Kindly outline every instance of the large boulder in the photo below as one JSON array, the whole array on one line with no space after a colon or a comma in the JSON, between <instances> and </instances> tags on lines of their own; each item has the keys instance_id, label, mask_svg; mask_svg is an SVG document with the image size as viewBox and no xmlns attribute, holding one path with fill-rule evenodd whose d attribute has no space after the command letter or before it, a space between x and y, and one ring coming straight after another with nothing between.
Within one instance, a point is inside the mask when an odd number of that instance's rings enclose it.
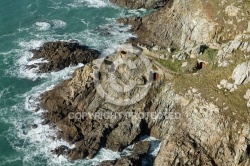
<instances>
[{"instance_id":1,"label":"large boulder","mask_svg":"<svg viewBox=\"0 0 250 166\"><path fill-rule=\"evenodd\" d=\"M246 62L239 64L234 70L232 75L232 79L236 82L233 82L237 85L241 85L242 84L250 81L250 62Z\"/></svg>"}]
</instances>

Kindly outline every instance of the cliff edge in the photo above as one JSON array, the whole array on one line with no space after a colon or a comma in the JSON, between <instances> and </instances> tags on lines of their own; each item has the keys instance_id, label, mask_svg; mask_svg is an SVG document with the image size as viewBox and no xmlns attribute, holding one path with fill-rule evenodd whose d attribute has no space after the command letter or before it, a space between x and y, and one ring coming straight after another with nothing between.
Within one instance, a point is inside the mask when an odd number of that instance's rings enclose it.
<instances>
[{"instance_id":1,"label":"cliff edge","mask_svg":"<svg viewBox=\"0 0 250 166\"><path fill-rule=\"evenodd\" d=\"M125 156L115 161L106 161L100 165L142 165L142 157L148 151L148 145L139 139L143 135L152 136L162 140L160 150L153 164L157 166L168 165L246 165L250 165L250 120L249 116L250 98L250 15L250 3L246 1L185 0L171 0L167 1L159 1L159 10L142 18L120 18L119 22L132 25L131 31L139 37L130 40L135 44L125 44L111 56L100 59L90 55L92 61L76 71L70 79L63 82L52 90L44 93L41 97L41 107L48 111L44 114L44 123L59 126L58 139L63 139L77 146L71 150L67 147L59 147L52 152L58 155L65 155L72 159L93 158L101 147L121 152L129 145L134 144L145 148L142 153L134 153L129 156ZM124 6L137 8L145 6L144 1L113 1ZM146 1L149 3L158 4L158 1ZM153 4L148 8L155 8Z\"/></svg>"}]
</instances>

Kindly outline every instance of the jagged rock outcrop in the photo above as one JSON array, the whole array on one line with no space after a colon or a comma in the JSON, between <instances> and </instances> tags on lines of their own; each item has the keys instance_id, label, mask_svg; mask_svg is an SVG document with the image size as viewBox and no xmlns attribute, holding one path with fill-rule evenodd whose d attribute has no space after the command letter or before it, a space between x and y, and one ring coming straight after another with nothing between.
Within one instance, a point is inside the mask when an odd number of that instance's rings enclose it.
<instances>
[{"instance_id":1,"label":"jagged rock outcrop","mask_svg":"<svg viewBox=\"0 0 250 166\"><path fill-rule=\"evenodd\" d=\"M109 75L104 74L120 59L135 60L137 56L133 56L121 51L112 56L105 58L99 69L100 73L95 73L96 67L96 63L86 65L75 72L72 79L65 81L53 89L44 93L41 97L41 107L49 111L43 115L45 119L51 124L55 124L59 128L58 137L75 144L75 148L71 149L64 146L56 148L53 152L58 155L66 155L73 160L88 157L92 158L98 151L102 147L117 151L121 151L126 147L138 141L139 137L146 134L156 137L162 140L161 149L155 161L155 165L228 165L237 165L241 164L249 165L249 150L250 130L247 121L232 122L230 118L222 115L220 108L202 98L198 91L194 89L185 94L181 95L176 94L172 89L170 84L165 81L166 77L153 82L146 96L136 103L129 105L118 105L106 100L98 90L95 80L98 79L102 86L107 88L106 95L115 95L114 87L109 87L115 82L110 82L106 79ZM133 80L142 78L147 79L143 82L139 81L139 87L148 82L150 77L147 73L144 75L136 75L118 62L119 67L113 66L120 86L122 84L121 80L126 81L127 75ZM103 162L102 165L140 165L141 160L140 155L124 156L120 160ZM142 68L143 61L139 61L135 63L140 73L148 71ZM127 95L134 95L139 91L135 90L128 93L119 93L118 99ZM126 113L130 113L132 109L133 113L128 117ZM135 151L139 154L139 149ZM123 75L118 74L122 71Z\"/></svg>"},{"instance_id":2,"label":"jagged rock outcrop","mask_svg":"<svg viewBox=\"0 0 250 166\"><path fill-rule=\"evenodd\" d=\"M34 54L32 58L33 60L42 58L42 59L46 61L46 62L41 63L37 63L27 67L32 68L36 68L38 65L39 71L40 72L48 72L61 70L65 68L66 67L77 65L78 63L82 63L84 64L90 62L98 57L101 54L96 50L94 50L87 47L88 46L79 45L79 43L73 42L48 42L44 44L43 45L43 46L38 49L34 49L30 51Z\"/></svg>"},{"instance_id":3,"label":"jagged rock outcrop","mask_svg":"<svg viewBox=\"0 0 250 166\"><path fill-rule=\"evenodd\" d=\"M249 44L250 35L248 34L239 34L241 35L237 35L233 40L223 44L222 45L219 51L217 56L221 58L227 58L231 56L232 56L233 52L237 50L239 50L245 53L249 53L250 51L250 46L249 48L250 42Z\"/></svg>"},{"instance_id":4,"label":"jagged rock outcrop","mask_svg":"<svg viewBox=\"0 0 250 166\"><path fill-rule=\"evenodd\" d=\"M232 9L232 1L220 2L197 0L170 0L162 9L142 18L129 18L119 19L118 22L132 25L131 31L135 33L138 37L134 42L150 46L156 45L165 48L172 46L178 48L191 48L199 44L205 43L217 48L218 48L218 43L232 39L238 34L240 34L247 29L248 10L238 4L241 12L234 12L233 14L227 15L229 13L233 13L228 9ZM250 4L246 1L244 5L246 6ZM231 8L227 7L231 5Z\"/></svg>"},{"instance_id":5,"label":"jagged rock outcrop","mask_svg":"<svg viewBox=\"0 0 250 166\"><path fill-rule=\"evenodd\" d=\"M151 82L150 72L147 68L149 67L142 56L132 55L128 52L125 54L121 51L112 56L108 57L103 60L99 69L99 73L95 72L97 66L92 64L88 64L76 71L71 79L63 82L52 90L44 93L41 97L41 107L47 111L43 117L46 121L59 127L58 137L63 139L70 143L75 144L75 149L70 149L60 148L55 150L57 155L66 155L71 159L81 159L87 157L92 158L98 151L102 147L117 151L121 151L125 148L138 140L140 136L152 133L152 135L159 137L164 135L167 131L163 126L164 118L158 118L152 119L151 114L155 116L159 114L162 116L167 116L174 105L173 104L171 98L172 93L163 94L170 88L162 81ZM125 101L134 97L138 97L134 99L137 103L133 101L126 103ZM126 88L130 88L135 84L136 86L131 90L125 88L128 83L131 85ZM122 63L128 64L133 64L130 69ZM102 96L101 86L105 91L106 95ZM114 75L117 82L110 81ZM140 101L135 100L144 94ZM118 91L120 85L124 91ZM108 96L116 97L112 101ZM118 69L111 73L112 68ZM121 63L119 62L122 58L124 61ZM120 100L123 103L116 103ZM112 65L117 63L117 67ZM130 80L134 82L126 82ZM151 93L144 93L149 91ZM160 88L162 86L165 88Z\"/></svg>"},{"instance_id":6,"label":"jagged rock outcrop","mask_svg":"<svg viewBox=\"0 0 250 166\"><path fill-rule=\"evenodd\" d=\"M134 18L119 20L119 22L123 22L127 24L132 24L132 31L138 35L136 41L142 44L152 46L157 45L161 47L171 46L178 47L188 47L195 43L205 43L212 40L216 31L215 24L212 19L208 17L204 11L205 9L204 2L199 0L191 1L187 1L175 0L169 2L165 7L160 10L145 17L141 18ZM199 10L192 10L194 9L201 9Z\"/></svg>"},{"instance_id":7,"label":"jagged rock outcrop","mask_svg":"<svg viewBox=\"0 0 250 166\"><path fill-rule=\"evenodd\" d=\"M231 83L227 80L223 79L217 87L220 89L224 88L230 90L230 92L232 92L238 89L238 85L239 86L243 84L248 84L246 83L250 82L250 62L244 62L242 63L237 65L233 71L232 76L233 83Z\"/></svg>"},{"instance_id":8,"label":"jagged rock outcrop","mask_svg":"<svg viewBox=\"0 0 250 166\"><path fill-rule=\"evenodd\" d=\"M165 6L165 4L169 1L171 0L146 0L148 1L142 0L110 0L110 2L114 3L120 6L127 7L133 9L144 8L149 9L153 9Z\"/></svg>"},{"instance_id":9,"label":"jagged rock outcrop","mask_svg":"<svg viewBox=\"0 0 250 166\"><path fill-rule=\"evenodd\" d=\"M211 103L209 103L200 97L199 93L189 93L185 94L185 97L176 95L175 101L181 105L181 111L183 119L179 120L176 124L171 126L171 132L168 133L162 143L161 149L155 161L155 166L166 165L230 165L249 165L249 126L246 121L242 125L237 125L237 122L233 122L222 115L219 108Z\"/></svg>"}]
</instances>

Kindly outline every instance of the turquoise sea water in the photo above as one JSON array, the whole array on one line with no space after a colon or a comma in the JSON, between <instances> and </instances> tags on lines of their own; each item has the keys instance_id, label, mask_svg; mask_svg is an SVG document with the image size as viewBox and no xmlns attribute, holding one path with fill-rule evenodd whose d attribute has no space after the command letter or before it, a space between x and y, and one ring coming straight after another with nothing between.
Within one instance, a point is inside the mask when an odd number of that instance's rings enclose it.
<instances>
[{"instance_id":1,"label":"turquoise sea water","mask_svg":"<svg viewBox=\"0 0 250 166\"><path fill-rule=\"evenodd\" d=\"M63 80L69 78L71 73L79 66L75 67L67 68L59 72L47 74L35 74L35 72L25 69L25 65L34 63L29 59L32 56L29 50L41 46L45 41L67 40L77 40L81 43L97 49L103 52L103 55L113 51L119 44L124 42L131 34L127 32L128 27L123 27L115 23L115 18L145 14L146 10L129 10L120 8L110 4L102 0L15 0L11 1L7 0L1 0L0 3L0 165L9 166L15 166L72 165L94 165L101 160L118 158L120 154L103 149L100 152L93 160L86 160L70 162L63 157L53 156L49 151L61 144L68 145L63 141L52 141L51 137L55 136L55 130L48 127L40 125L41 121L41 110L36 113L32 112L38 102L39 94L51 88ZM38 124L38 129L32 129L31 124Z\"/></svg>"}]
</instances>

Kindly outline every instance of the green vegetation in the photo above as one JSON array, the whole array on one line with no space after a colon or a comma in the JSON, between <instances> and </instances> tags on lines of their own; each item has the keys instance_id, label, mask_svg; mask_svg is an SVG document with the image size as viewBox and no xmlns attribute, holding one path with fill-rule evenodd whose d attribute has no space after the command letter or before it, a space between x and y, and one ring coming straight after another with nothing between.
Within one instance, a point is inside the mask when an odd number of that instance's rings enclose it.
<instances>
[{"instance_id":1,"label":"green vegetation","mask_svg":"<svg viewBox=\"0 0 250 166\"><path fill-rule=\"evenodd\" d=\"M158 63L159 62L165 67L170 70L174 72L180 72L181 67L182 63L183 62L179 60L167 59L169 60L158 59Z\"/></svg>"},{"instance_id":2,"label":"green vegetation","mask_svg":"<svg viewBox=\"0 0 250 166\"><path fill-rule=\"evenodd\" d=\"M210 63L214 64L216 60L216 55L217 57L218 50L209 48L208 49L207 48L201 56L200 59L205 60L203 61L208 61Z\"/></svg>"}]
</instances>

